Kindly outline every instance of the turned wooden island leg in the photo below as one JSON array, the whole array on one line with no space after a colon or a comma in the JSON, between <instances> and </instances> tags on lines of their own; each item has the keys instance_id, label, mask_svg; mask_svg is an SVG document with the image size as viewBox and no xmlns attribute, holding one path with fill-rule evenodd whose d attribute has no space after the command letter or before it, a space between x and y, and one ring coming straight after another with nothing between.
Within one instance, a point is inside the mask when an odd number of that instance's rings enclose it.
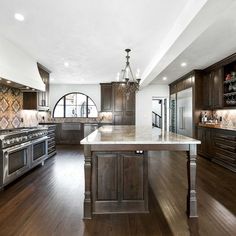
<instances>
[{"instance_id":1,"label":"turned wooden island leg","mask_svg":"<svg viewBox=\"0 0 236 236\"><path fill-rule=\"evenodd\" d=\"M85 156L84 165L85 184L84 203L84 212L83 219L92 219L92 208L91 189L91 181L92 161L91 146L89 145L85 145L84 148L84 158Z\"/></svg>"},{"instance_id":2,"label":"turned wooden island leg","mask_svg":"<svg viewBox=\"0 0 236 236\"><path fill-rule=\"evenodd\" d=\"M191 218L198 217L197 212L197 206L196 187L196 165L197 149L197 145L195 144L191 144L190 147L189 151L187 153L187 158L188 158L187 162L187 166L188 184L187 205L187 213L189 218Z\"/></svg>"}]
</instances>

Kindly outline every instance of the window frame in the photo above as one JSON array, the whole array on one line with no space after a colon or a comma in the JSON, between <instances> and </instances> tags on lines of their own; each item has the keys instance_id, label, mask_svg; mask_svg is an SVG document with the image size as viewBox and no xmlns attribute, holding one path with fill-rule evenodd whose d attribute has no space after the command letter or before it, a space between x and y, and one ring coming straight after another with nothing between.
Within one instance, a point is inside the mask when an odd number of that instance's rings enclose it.
<instances>
[{"instance_id":1,"label":"window frame","mask_svg":"<svg viewBox=\"0 0 236 236\"><path fill-rule=\"evenodd\" d=\"M56 103L53 109L53 113L52 117L55 118L93 118L98 116L89 117L88 110L89 110L88 107L89 107L88 102L89 98L92 101L97 111L98 114L97 104L96 106L96 104L93 100L92 98L85 94L80 92L71 92L66 94L61 97L60 98ZM86 98L86 116L84 117L80 116L72 117L66 117L66 96L70 95L71 94L77 94L75 95L79 94L84 95ZM63 116L59 117L56 117L54 116L55 110L58 104L63 98Z\"/></svg>"}]
</instances>

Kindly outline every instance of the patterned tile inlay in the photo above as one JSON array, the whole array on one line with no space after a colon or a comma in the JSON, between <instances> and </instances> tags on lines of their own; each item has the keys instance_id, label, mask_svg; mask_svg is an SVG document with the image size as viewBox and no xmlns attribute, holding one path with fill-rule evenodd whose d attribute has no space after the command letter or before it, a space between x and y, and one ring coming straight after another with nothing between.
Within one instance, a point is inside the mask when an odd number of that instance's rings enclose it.
<instances>
[{"instance_id":1,"label":"patterned tile inlay","mask_svg":"<svg viewBox=\"0 0 236 236\"><path fill-rule=\"evenodd\" d=\"M0 85L0 128L2 129L19 127L21 123L20 121L20 117L19 113L23 106L23 94L19 89L8 87L4 85Z\"/></svg>"},{"instance_id":2,"label":"patterned tile inlay","mask_svg":"<svg viewBox=\"0 0 236 236\"><path fill-rule=\"evenodd\" d=\"M12 104L12 108L14 112L18 112L20 108L20 104L19 104L18 100L14 100Z\"/></svg>"},{"instance_id":3,"label":"patterned tile inlay","mask_svg":"<svg viewBox=\"0 0 236 236\"><path fill-rule=\"evenodd\" d=\"M16 116L15 116L12 121L12 125L15 129L16 128L20 126L20 118L19 118Z\"/></svg>"},{"instance_id":4,"label":"patterned tile inlay","mask_svg":"<svg viewBox=\"0 0 236 236\"><path fill-rule=\"evenodd\" d=\"M8 120L4 117L3 116L0 122L0 126L2 129L6 129L7 128L9 123L8 124Z\"/></svg>"},{"instance_id":5,"label":"patterned tile inlay","mask_svg":"<svg viewBox=\"0 0 236 236\"><path fill-rule=\"evenodd\" d=\"M9 105L6 99L4 98L2 98L0 102L0 108L2 112L4 112L8 109Z\"/></svg>"}]
</instances>

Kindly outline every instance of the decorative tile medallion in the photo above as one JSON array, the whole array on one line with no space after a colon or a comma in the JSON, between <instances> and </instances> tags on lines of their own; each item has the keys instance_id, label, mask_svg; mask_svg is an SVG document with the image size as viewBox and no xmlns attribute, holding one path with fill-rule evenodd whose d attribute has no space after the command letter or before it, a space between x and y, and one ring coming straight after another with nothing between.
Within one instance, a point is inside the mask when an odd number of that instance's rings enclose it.
<instances>
[{"instance_id":1,"label":"decorative tile medallion","mask_svg":"<svg viewBox=\"0 0 236 236\"><path fill-rule=\"evenodd\" d=\"M4 98L3 97L0 101L0 108L2 112L4 112L8 109L9 105L6 99Z\"/></svg>"},{"instance_id":2,"label":"decorative tile medallion","mask_svg":"<svg viewBox=\"0 0 236 236\"><path fill-rule=\"evenodd\" d=\"M19 96L21 92L19 89L15 88L11 88L11 91L14 96Z\"/></svg>"},{"instance_id":3,"label":"decorative tile medallion","mask_svg":"<svg viewBox=\"0 0 236 236\"><path fill-rule=\"evenodd\" d=\"M20 118L19 118L16 116L15 116L12 121L12 125L15 129L16 128L20 126Z\"/></svg>"},{"instance_id":4,"label":"decorative tile medallion","mask_svg":"<svg viewBox=\"0 0 236 236\"><path fill-rule=\"evenodd\" d=\"M2 117L2 119L0 121L0 128L2 129L6 129L9 123L8 122L7 118L6 117Z\"/></svg>"},{"instance_id":5,"label":"decorative tile medallion","mask_svg":"<svg viewBox=\"0 0 236 236\"><path fill-rule=\"evenodd\" d=\"M10 88L4 85L1 85L0 88L0 92L2 92L4 94L8 92L9 89Z\"/></svg>"},{"instance_id":6,"label":"decorative tile medallion","mask_svg":"<svg viewBox=\"0 0 236 236\"><path fill-rule=\"evenodd\" d=\"M14 100L12 104L12 108L14 112L18 112L20 108L20 104L19 104L18 100Z\"/></svg>"}]
</instances>

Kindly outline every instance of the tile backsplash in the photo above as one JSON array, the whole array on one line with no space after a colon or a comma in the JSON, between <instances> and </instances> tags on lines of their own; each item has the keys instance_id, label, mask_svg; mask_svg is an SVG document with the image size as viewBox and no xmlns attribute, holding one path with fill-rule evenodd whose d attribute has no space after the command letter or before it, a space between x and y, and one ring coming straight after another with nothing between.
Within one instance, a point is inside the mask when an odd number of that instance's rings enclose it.
<instances>
[{"instance_id":1,"label":"tile backsplash","mask_svg":"<svg viewBox=\"0 0 236 236\"><path fill-rule=\"evenodd\" d=\"M48 121L50 117L50 113L48 112L41 112L34 110L23 110L23 93L18 89L9 87L4 85L0 85L0 129L7 129L23 127L30 127L37 126L39 122L46 121Z\"/></svg>"},{"instance_id":2,"label":"tile backsplash","mask_svg":"<svg viewBox=\"0 0 236 236\"><path fill-rule=\"evenodd\" d=\"M22 92L18 89L12 88L9 87L4 85L0 85L0 128L2 129L11 128L15 128L20 127L21 123L21 117L20 113L22 109L23 103L23 96Z\"/></svg>"},{"instance_id":3,"label":"tile backsplash","mask_svg":"<svg viewBox=\"0 0 236 236\"><path fill-rule=\"evenodd\" d=\"M228 110L216 110L215 112L218 118L221 117L222 117L222 125L232 127L236 127L236 109L232 109Z\"/></svg>"}]
</instances>

